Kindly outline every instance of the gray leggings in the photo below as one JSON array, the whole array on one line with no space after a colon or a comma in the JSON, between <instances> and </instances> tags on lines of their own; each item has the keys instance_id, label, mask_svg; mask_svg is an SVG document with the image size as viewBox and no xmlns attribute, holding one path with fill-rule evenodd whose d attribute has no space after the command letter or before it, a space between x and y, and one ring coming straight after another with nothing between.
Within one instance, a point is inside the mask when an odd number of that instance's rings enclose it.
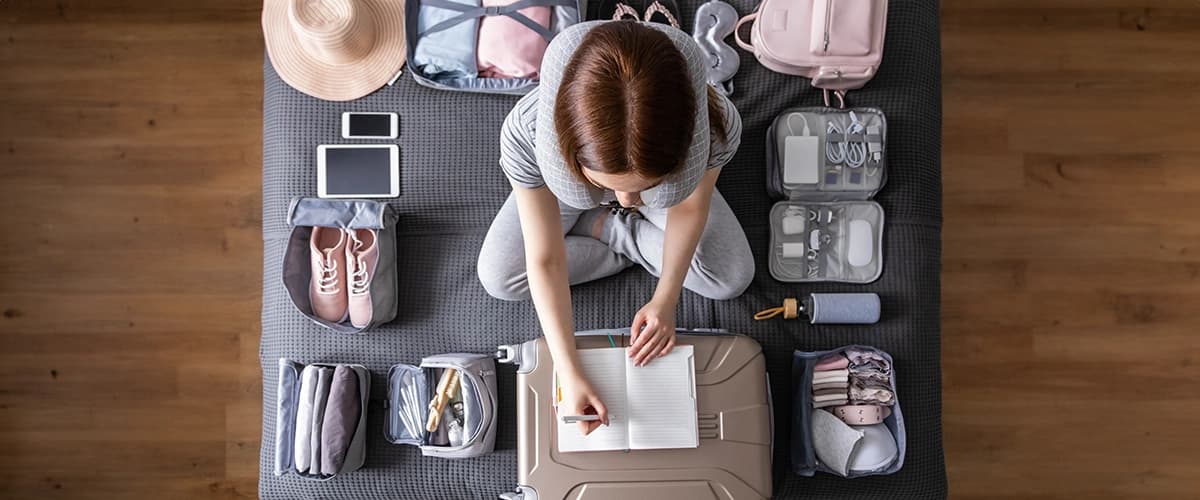
<instances>
[{"instance_id":1,"label":"gray leggings","mask_svg":"<svg viewBox=\"0 0 1200 500\"><path fill-rule=\"evenodd\" d=\"M560 203L561 222L565 236L569 284L574 285L613 275L637 263L655 276L661 276L664 233L668 210L643 207L635 214L605 215L602 241L570 231L584 212ZM750 284L755 274L754 259L742 228L723 197L714 191L706 225L701 236L684 282L684 287L707 298L725 300L740 296ZM484 288L494 297L506 300L525 300L530 298L522 233L515 197L511 194L498 213L483 242L478 264L478 274ZM584 216L585 222L595 220Z\"/></svg>"}]
</instances>

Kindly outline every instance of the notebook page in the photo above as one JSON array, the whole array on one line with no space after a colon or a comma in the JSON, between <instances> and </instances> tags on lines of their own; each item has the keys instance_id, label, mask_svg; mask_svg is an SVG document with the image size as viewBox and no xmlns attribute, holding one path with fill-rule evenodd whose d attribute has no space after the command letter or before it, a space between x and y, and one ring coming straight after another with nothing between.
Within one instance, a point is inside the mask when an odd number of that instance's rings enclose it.
<instances>
[{"instance_id":1,"label":"notebook page","mask_svg":"<svg viewBox=\"0 0 1200 500\"><path fill-rule=\"evenodd\" d=\"M625 351L620 348L580 349L578 353L582 371L587 377L608 410L610 425L600 427L587 436L583 435L577 423L567 424L563 423L559 415L555 415L558 440L558 448L560 452L618 450L628 449L628 428L627 421Z\"/></svg>"},{"instance_id":2,"label":"notebook page","mask_svg":"<svg viewBox=\"0 0 1200 500\"><path fill-rule=\"evenodd\" d=\"M695 395L694 348L688 344L675 347L667 356L655 359L643 367L634 366L631 359L626 358L627 384L629 411L629 439L631 449L682 448L694 448L698 446L697 409Z\"/></svg>"}]
</instances>

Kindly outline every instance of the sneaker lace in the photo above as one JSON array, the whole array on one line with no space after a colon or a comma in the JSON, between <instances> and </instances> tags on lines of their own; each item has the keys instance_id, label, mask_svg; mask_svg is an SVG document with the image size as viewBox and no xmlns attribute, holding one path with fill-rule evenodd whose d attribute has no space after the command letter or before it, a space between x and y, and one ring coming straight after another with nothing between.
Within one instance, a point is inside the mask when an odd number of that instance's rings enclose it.
<instances>
[{"instance_id":1,"label":"sneaker lace","mask_svg":"<svg viewBox=\"0 0 1200 500\"><path fill-rule=\"evenodd\" d=\"M337 279L338 275L337 262L328 255L321 263L322 270L317 283L318 293L325 294L335 294L339 292L337 285Z\"/></svg>"},{"instance_id":2,"label":"sneaker lace","mask_svg":"<svg viewBox=\"0 0 1200 500\"><path fill-rule=\"evenodd\" d=\"M366 264L362 259L356 255L350 262L353 267L350 276L350 293L356 295L366 294L367 292L369 277ZM363 242L354 237L353 242L354 247L352 253L355 254L365 246Z\"/></svg>"}]
</instances>

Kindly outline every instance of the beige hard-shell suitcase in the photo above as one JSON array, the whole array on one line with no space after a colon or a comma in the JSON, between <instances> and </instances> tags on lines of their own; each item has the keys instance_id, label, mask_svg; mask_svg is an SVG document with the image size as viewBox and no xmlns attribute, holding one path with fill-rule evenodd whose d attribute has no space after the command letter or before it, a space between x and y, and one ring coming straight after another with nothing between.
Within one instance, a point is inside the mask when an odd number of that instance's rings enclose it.
<instances>
[{"instance_id":1,"label":"beige hard-shell suitcase","mask_svg":"<svg viewBox=\"0 0 1200 500\"><path fill-rule=\"evenodd\" d=\"M765 359L759 344L748 337L713 331L680 330L677 344L694 346L700 447L690 449L675 449L558 453L555 418L551 397L554 393L553 364L544 338L501 348L501 362L517 363L518 491L501 496L510 500L747 500L770 498L773 425ZM611 346L608 336L626 335L627 330L594 330L577 334L577 346L581 349Z\"/></svg>"}]
</instances>

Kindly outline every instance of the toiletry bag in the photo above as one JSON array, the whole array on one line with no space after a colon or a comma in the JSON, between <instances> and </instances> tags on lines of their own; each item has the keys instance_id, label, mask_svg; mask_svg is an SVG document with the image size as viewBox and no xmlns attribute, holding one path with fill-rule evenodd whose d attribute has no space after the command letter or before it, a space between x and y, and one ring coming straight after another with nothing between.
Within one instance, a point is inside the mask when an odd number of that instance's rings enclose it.
<instances>
[{"instance_id":1,"label":"toiletry bag","mask_svg":"<svg viewBox=\"0 0 1200 500\"><path fill-rule=\"evenodd\" d=\"M443 354L424 358L418 366L399 364L390 367L387 377L388 392L385 407L384 436L390 443L419 446L423 455L445 458L469 458L493 452L496 435L497 389L495 362L491 355L473 354ZM459 370L457 397L450 401L461 400L461 418L456 415L453 403L449 404L435 431L429 432L425 427L429 419L430 405L444 370ZM451 421L460 421L461 443L452 444L449 437Z\"/></svg>"},{"instance_id":2,"label":"toiletry bag","mask_svg":"<svg viewBox=\"0 0 1200 500\"><path fill-rule=\"evenodd\" d=\"M274 447L274 474L278 476L288 473L295 473L307 479L320 480L329 480L341 474L361 468L365 460L366 452L366 428L370 383L370 373L363 365L347 365L316 363L309 366L336 369L339 365L351 368L357 377L357 386L360 405L357 414L357 423L344 455L344 462L337 471L325 474L316 474L298 471L295 460L296 428L311 429L312 425L298 425L297 416L300 412L301 386L301 373L305 365L286 359L280 359L276 400L276 433Z\"/></svg>"},{"instance_id":3,"label":"toiletry bag","mask_svg":"<svg viewBox=\"0 0 1200 500\"><path fill-rule=\"evenodd\" d=\"M827 351L811 352L795 351L793 359L794 402L791 439L792 470L798 475L810 477L819 471L850 478L897 473L903 465L906 449L906 434L899 395L896 391L895 365L890 355L874 347L851 345ZM893 399L887 411L891 413L878 424L859 426L846 425L827 410L813 407L812 383L815 365L819 359L831 354L842 353L852 349L870 351L884 358L891 367L889 380ZM821 460L822 451L813 430L815 412L826 412L821 416L832 421L851 437L858 435L860 440L890 435L894 441L894 448L888 442L886 447L874 446L880 443L855 442L852 447L844 443L857 457L852 458L845 475L837 471L838 465ZM835 437L830 436L824 442L828 442ZM886 448L887 452L880 452L881 448ZM867 458L866 453L874 454Z\"/></svg>"},{"instance_id":4,"label":"toiletry bag","mask_svg":"<svg viewBox=\"0 0 1200 500\"><path fill-rule=\"evenodd\" d=\"M887 0L763 0L755 12L743 17L738 23L738 27L753 22L748 43L735 31L737 42L743 49L753 52L756 58L767 68L780 73L810 77L813 87L829 90L841 91L860 88L875 75L882 59L884 37L886 26Z\"/></svg>"},{"instance_id":5,"label":"toiletry bag","mask_svg":"<svg viewBox=\"0 0 1200 500\"><path fill-rule=\"evenodd\" d=\"M769 271L778 280L788 282L830 281L867 284L877 279L883 270L882 239L884 220L882 206L870 200L885 185L887 177L886 144L887 124L883 112L875 108L838 109L823 107L790 108L777 116L767 131L767 189L774 198L784 200L775 204L770 211L771 249L768 255Z\"/></svg>"},{"instance_id":6,"label":"toiletry bag","mask_svg":"<svg viewBox=\"0 0 1200 500\"><path fill-rule=\"evenodd\" d=\"M427 75L416 65L421 61L416 56L417 47L425 36L450 29L463 23L471 23L475 26L473 39L459 41L473 49L469 58L473 65L478 49L478 24L483 18L491 16L506 16L538 34L548 41L565 29L584 20L586 9L586 0L516 0L508 5L483 7L479 1L458 3L447 0L405 0L407 60L414 79L418 83L435 89L521 95L536 87L540 81L536 78L497 78L480 76L476 73L469 75ZM422 27L421 10L423 4L427 7L455 13L429 26ZM532 7L547 7L551 9L548 29L518 11Z\"/></svg>"},{"instance_id":7,"label":"toiletry bag","mask_svg":"<svg viewBox=\"0 0 1200 500\"><path fill-rule=\"evenodd\" d=\"M293 200L288 213L288 224L292 228L289 242L284 255L282 272L283 282L294 305L300 312L317 324L340 333L358 333L393 320L397 313L398 295L395 228L397 217L387 203L370 200L337 200L314 198L298 198ZM312 276L310 249L310 239L313 227L327 227L343 229L370 229L375 231L378 250L378 262L367 286L372 306L371 322L362 327L355 327L347 320L336 324L315 316L309 296Z\"/></svg>"}]
</instances>

